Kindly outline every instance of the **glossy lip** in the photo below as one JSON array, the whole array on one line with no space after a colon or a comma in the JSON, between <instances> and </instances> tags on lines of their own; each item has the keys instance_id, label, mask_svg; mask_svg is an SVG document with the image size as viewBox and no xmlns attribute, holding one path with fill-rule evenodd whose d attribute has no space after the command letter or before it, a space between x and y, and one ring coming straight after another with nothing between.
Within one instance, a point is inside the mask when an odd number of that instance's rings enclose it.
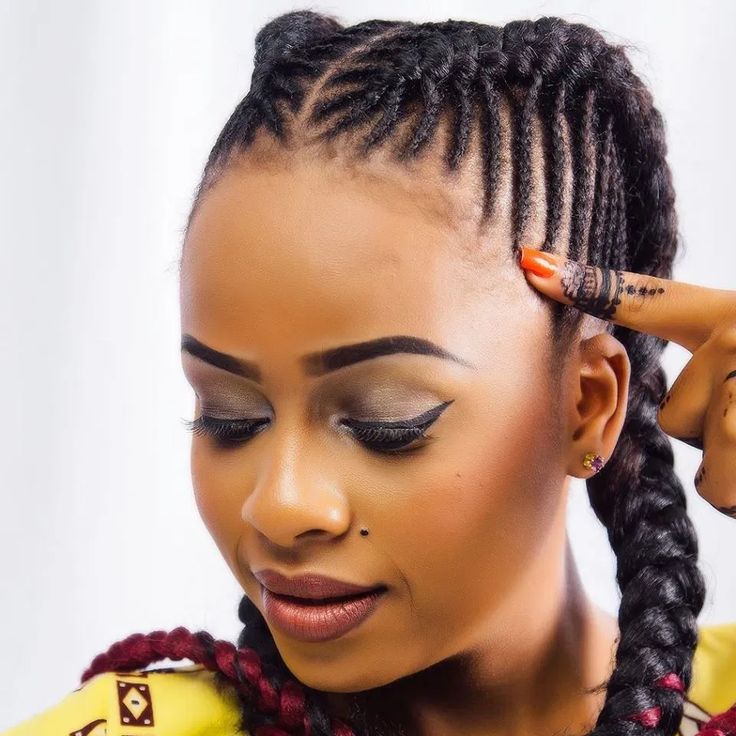
<instances>
[{"instance_id":1,"label":"glossy lip","mask_svg":"<svg viewBox=\"0 0 736 736\"><path fill-rule=\"evenodd\" d=\"M322 599L337 598L376 591L387 588L384 584L379 584L368 586L348 582L315 573L308 573L289 578L272 569L267 568L252 572L254 576L264 588L273 593L299 598L312 599Z\"/></svg>"},{"instance_id":2,"label":"glossy lip","mask_svg":"<svg viewBox=\"0 0 736 736\"><path fill-rule=\"evenodd\" d=\"M386 589L370 591L363 595L336 602L315 602L287 597L274 593L261 585L261 590L265 616L268 621L282 631L293 638L308 642L321 642L337 638L356 628L375 611L386 592Z\"/></svg>"}]
</instances>

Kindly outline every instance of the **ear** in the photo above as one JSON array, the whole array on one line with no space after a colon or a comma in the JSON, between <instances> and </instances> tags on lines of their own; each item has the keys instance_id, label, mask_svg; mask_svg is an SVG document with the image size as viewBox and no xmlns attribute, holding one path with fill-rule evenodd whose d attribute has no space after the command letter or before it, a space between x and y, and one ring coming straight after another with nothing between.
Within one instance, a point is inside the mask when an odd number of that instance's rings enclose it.
<instances>
[{"instance_id":1,"label":"ear","mask_svg":"<svg viewBox=\"0 0 736 736\"><path fill-rule=\"evenodd\" d=\"M578 478L588 478L595 474L596 470L587 468L581 463L586 453L591 451L604 457L604 463L611 455L619 438L626 414L631 367L627 353L621 342L605 331L583 340L580 344L577 364L573 369L574 389L572 393L574 400L570 408L570 420L571 438L567 473Z\"/></svg>"}]
</instances>

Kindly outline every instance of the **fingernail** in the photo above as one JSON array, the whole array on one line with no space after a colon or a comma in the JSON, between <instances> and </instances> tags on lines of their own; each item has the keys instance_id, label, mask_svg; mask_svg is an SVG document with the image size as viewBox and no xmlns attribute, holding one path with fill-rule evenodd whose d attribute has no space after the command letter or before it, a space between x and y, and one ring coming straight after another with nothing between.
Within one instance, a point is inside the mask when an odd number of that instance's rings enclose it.
<instances>
[{"instance_id":1,"label":"fingernail","mask_svg":"<svg viewBox=\"0 0 736 736\"><path fill-rule=\"evenodd\" d=\"M520 247L520 254L519 265L523 268L543 277L548 277L555 273L557 269L557 264L553 256L537 249L525 247Z\"/></svg>"}]
</instances>

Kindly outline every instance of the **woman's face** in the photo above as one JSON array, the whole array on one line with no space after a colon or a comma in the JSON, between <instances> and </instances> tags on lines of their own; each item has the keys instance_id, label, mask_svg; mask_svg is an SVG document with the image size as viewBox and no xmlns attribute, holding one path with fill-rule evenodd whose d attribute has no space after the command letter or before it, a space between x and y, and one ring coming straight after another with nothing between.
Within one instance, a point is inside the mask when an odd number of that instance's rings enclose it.
<instances>
[{"instance_id":1,"label":"woman's face","mask_svg":"<svg viewBox=\"0 0 736 736\"><path fill-rule=\"evenodd\" d=\"M443 193L419 176L397 170L374 176L327 162L294 159L288 167L233 166L204 198L187 234L181 272L182 332L211 349L258 366L249 378L182 350L183 369L196 394L195 416L261 421L258 431L238 444L223 446L214 437L194 434L191 455L194 491L202 518L245 593L264 614L263 592L252 571L272 567L288 577L313 572L360 584L387 588L373 614L350 632L329 641L311 642L292 637L265 617L286 664L303 683L322 690L346 693L380 686L459 653L509 639L545 606L538 590L558 578L564 550L566 431L561 409L565 389L550 373L548 312L512 259L508 223L499 223L480 238L471 229L446 225ZM317 357L313 354L391 336L409 336L432 342L458 359L402 351L346 363ZM341 420L383 423L414 419L428 412L437 417L421 438L409 441L404 453L387 454L375 445L382 435L359 435ZM461 257L474 250L483 257Z\"/></svg>"}]
</instances>

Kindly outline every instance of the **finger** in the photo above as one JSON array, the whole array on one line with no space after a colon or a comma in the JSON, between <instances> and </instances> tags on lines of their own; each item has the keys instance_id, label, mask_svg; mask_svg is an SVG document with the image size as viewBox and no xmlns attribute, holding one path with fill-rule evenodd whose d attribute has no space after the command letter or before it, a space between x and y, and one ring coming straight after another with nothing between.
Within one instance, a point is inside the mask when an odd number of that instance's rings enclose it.
<instances>
[{"instance_id":1,"label":"finger","mask_svg":"<svg viewBox=\"0 0 736 736\"><path fill-rule=\"evenodd\" d=\"M698 449L703 449L703 440L706 414L712 399L714 376L714 351L705 345L694 353L659 404L658 421L661 428L669 435Z\"/></svg>"},{"instance_id":2,"label":"finger","mask_svg":"<svg viewBox=\"0 0 736 736\"><path fill-rule=\"evenodd\" d=\"M736 318L736 291L716 289L627 271L601 268L568 259L562 256L529 248L520 248L518 261L529 283L546 295L556 300L573 306L589 314L635 330L648 333L677 343L693 352L706 340L719 323Z\"/></svg>"},{"instance_id":3,"label":"finger","mask_svg":"<svg viewBox=\"0 0 736 736\"><path fill-rule=\"evenodd\" d=\"M705 424L705 450L702 462L695 477L695 485L699 494L722 513L736 518L736 478L733 469L736 464L736 367L734 367L717 386L707 413Z\"/></svg>"},{"instance_id":4,"label":"finger","mask_svg":"<svg viewBox=\"0 0 736 736\"><path fill-rule=\"evenodd\" d=\"M658 420L662 429L671 436L699 449L704 449L704 444L706 416L720 387L724 366L736 366L736 325L721 325L711 335L696 351L682 370L659 405Z\"/></svg>"}]
</instances>

